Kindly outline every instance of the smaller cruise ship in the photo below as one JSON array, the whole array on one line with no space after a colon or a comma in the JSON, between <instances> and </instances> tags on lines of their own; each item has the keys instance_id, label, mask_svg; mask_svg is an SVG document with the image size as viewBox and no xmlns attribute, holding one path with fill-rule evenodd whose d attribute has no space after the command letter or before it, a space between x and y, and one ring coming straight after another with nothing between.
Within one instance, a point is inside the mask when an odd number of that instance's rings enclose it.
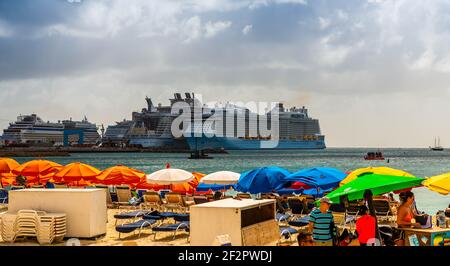
<instances>
[{"instance_id":1,"label":"smaller cruise ship","mask_svg":"<svg viewBox=\"0 0 450 266\"><path fill-rule=\"evenodd\" d=\"M89 122L86 117L80 121L73 121L72 119L55 122L45 121L35 114L29 115L20 115L15 122L10 123L9 127L3 131L2 140L6 146L22 145L23 146L60 146L64 145L64 135L67 133L69 145L80 144L81 141L83 145L96 145L100 140L100 135L97 126L94 124ZM82 139L80 142L81 134L72 134L75 132L82 132Z\"/></svg>"}]
</instances>

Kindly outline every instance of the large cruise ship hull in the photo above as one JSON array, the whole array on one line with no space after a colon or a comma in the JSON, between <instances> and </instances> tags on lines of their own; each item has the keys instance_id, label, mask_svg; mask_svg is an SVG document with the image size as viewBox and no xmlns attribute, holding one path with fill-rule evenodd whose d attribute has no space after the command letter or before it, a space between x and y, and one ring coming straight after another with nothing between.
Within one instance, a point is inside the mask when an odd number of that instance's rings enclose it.
<instances>
[{"instance_id":1,"label":"large cruise ship hull","mask_svg":"<svg viewBox=\"0 0 450 266\"><path fill-rule=\"evenodd\" d=\"M265 150L263 149L272 150L304 149L306 150L319 149L326 149L325 140L307 140L303 141L283 140L279 140L276 146L266 141L258 140L244 139L224 137L215 137L209 138L205 136L201 137L187 137L186 139L191 150L219 149L232 150Z\"/></svg>"}]
</instances>

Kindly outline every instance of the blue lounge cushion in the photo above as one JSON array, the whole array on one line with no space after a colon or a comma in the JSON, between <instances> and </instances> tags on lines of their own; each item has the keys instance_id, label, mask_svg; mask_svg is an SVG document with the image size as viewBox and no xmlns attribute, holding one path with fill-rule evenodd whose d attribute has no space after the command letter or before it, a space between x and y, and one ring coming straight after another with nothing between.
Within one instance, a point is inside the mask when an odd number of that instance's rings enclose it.
<instances>
[{"instance_id":1,"label":"blue lounge cushion","mask_svg":"<svg viewBox=\"0 0 450 266\"><path fill-rule=\"evenodd\" d=\"M292 216L289 214L285 214L277 213L276 216L276 220L279 221L286 221Z\"/></svg>"},{"instance_id":2,"label":"blue lounge cushion","mask_svg":"<svg viewBox=\"0 0 450 266\"><path fill-rule=\"evenodd\" d=\"M303 218L299 218L295 220L291 221L288 222L289 225L299 227L305 226L309 224L309 217L301 217Z\"/></svg>"},{"instance_id":3,"label":"blue lounge cushion","mask_svg":"<svg viewBox=\"0 0 450 266\"><path fill-rule=\"evenodd\" d=\"M152 228L153 231L158 232L172 232L177 230L183 229L187 231L189 230L189 222L184 222L180 223L164 225Z\"/></svg>"},{"instance_id":4,"label":"blue lounge cushion","mask_svg":"<svg viewBox=\"0 0 450 266\"><path fill-rule=\"evenodd\" d=\"M145 228L146 228L152 225L157 222L154 220L140 220L133 223L132 223L121 225L116 226L116 231L120 232L121 233L130 233L138 229Z\"/></svg>"},{"instance_id":5,"label":"blue lounge cushion","mask_svg":"<svg viewBox=\"0 0 450 266\"><path fill-rule=\"evenodd\" d=\"M180 215L180 214L173 212L162 212L154 211L149 213L148 213L143 216L144 219L146 219L161 220L169 218L174 218Z\"/></svg>"},{"instance_id":6,"label":"blue lounge cushion","mask_svg":"<svg viewBox=\"0 0 450 266\"><path fill-rule=\"evenodd\" d=\"M145 212L141 211L133 211L135 212L122 213L114 215L114 218L117 219L130 219L138 217L140 217L144 216Z\"/></svg>"},{"instance_id":7,"label":"blue lounge cushion","mask_svg":"<svg viewBox=\"0 0 450 266\"><path fill-rule=\"evenodd\" d=\"M188 214L177 214L177 215L173 217L175 221L180 222L188 222L190 219L190 215Z\"/></svg>"}]
</instances>

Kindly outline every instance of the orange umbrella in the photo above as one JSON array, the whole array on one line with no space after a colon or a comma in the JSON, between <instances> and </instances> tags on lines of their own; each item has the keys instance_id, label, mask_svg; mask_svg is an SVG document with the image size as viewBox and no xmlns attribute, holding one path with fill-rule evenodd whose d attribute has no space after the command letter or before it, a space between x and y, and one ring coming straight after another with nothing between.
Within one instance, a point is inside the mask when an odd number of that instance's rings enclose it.
<instances>
[{"instance_id":1,"label":"orange umbrella","mask_svg":"<svg viewBox=\"0 0 450 266\"><path fill-rule=\"evenodd\" d=\"M179 184L175 184L171 185L171 189L173 192L182 193L187 193L191 194L194 193L198 185L200 180L206 175L201 173L195 172L193 172L194 178L192 181L185 183Z\"/></svg>"},{"instance_id":2,"label":"orange umbrella","mask_svg":"<svg viewBox=\"0 0 450 266\"><path fill-rule=\"evenodd\" d=\"M67 183L76 182L78 182L83 179L86 180L94 179L95 177L101 173L101 171L94 167L89 165L78 162L76 162L67 165L54 175L54 180L59 182L63 181Z\"/></svg>"},{"instance_id":3,"label":"orange umbrella","mask_svg":"<svg viewBox=\"0 0 450 266\"><path fill-rule=\"evenodd\" d=\"M3 178L2 174L10 174L12 170L20 166L20 164L16 161L12 159L8 158L0 158L0 183L3 187L2 177Z\"/></svg>"},{"instance_id":4,"label":"orange umbrella","mask_svg":"<svg viewBox=\"0 0 450 266\"><path fill-rule=\"evenodd\" d=\"M81 187L92 186L92 184L90 180L86 180L82 179L81 180L67 183L68 186L71 187Z\"/></svg>"},{"instance_id":5,"label":"orange umbrella","mask_svg":"<svg viewBox=\"0 0 450 266\"><path fill-rule=\"evenodd\" d=\"M12 159L8 158L0 158L0 173L9 173L14 169L20 166L20 164L16 161Z\"/></svg>"},{"instance_id":6,"label":"orange umbrella","mask_svg":"<svg viewBox=\"0 0 450 266\"><path fill-rule=\"evenodd\" d=\"M140 183L145 180L146 175L144 172L131 168L121 165L116 165L118 166L111 167L105 170L99 175L97 176L95 181L98 181L99 183L111 185L130 184L135 184Z\"/></svg>"},{"instance_id":7,"label":"orange umbrella","mask_svg":"<svg viewBox=\"0 0 450 266\"><path fill-rule=\"evenodd\" d=\"M37 184L40 184L40 176L47 175L55 172L59 170L62 166L59 164L46 160L34 160L27 162L12 170L12 173L28 177L36 177L38 180Z\"/></svg>"},{"instance_id":8,"label":"orange umbrella","mask_svg":"<svg viewBox=\"0 0 450 266\"><path fill-rule=\"evenodd\" d=\"M9 185L15 185L16 183L15 184L16 179L16 175L11 173L0 173L0 178L2 187L5 187Z\"/></svg>"}]
</instances>

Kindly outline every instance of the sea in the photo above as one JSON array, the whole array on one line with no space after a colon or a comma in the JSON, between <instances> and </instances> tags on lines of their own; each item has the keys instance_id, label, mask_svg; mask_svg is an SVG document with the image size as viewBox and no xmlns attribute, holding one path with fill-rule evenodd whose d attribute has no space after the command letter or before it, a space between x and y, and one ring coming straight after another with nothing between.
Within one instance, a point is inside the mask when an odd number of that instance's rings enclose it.
<instances>
[{"instance_id":1,"label":"sea","mask_svg":"<svg viewBox=\"0 0 450 266\"><path fill-rule=\"evenodd\" d=\"M189 154L181 153L75 153L68 157L57 157L45 158L64 165L73 162L80 162L92 165L102 170L115 165L124 165L150 173L164 168L168 162L172 168L178 168L193 172L210 173L224 170L237 172L241 173L258 167L271 166L277 166L282 167L292 172L311 167L331 167L346 171L351 171L359 168L371 166L385 166L406 171L418 177L429 177L450 172L450 150L440 151L431 151L427 149L404 149L394 148L381 150L387 160L383 161L366 161L363 157L368 151L377 151L376 149L358 148L328 148L324 150L314 150L250 151L230 151L226 154L209 154L213 159L192 160L188 158ZM444 196L423 187L413 189L418 209L434 216L437 211L446 209L450 203L450 195ZM35 158L14 158L21 163Z\"/></svg>"}]
</instances>

